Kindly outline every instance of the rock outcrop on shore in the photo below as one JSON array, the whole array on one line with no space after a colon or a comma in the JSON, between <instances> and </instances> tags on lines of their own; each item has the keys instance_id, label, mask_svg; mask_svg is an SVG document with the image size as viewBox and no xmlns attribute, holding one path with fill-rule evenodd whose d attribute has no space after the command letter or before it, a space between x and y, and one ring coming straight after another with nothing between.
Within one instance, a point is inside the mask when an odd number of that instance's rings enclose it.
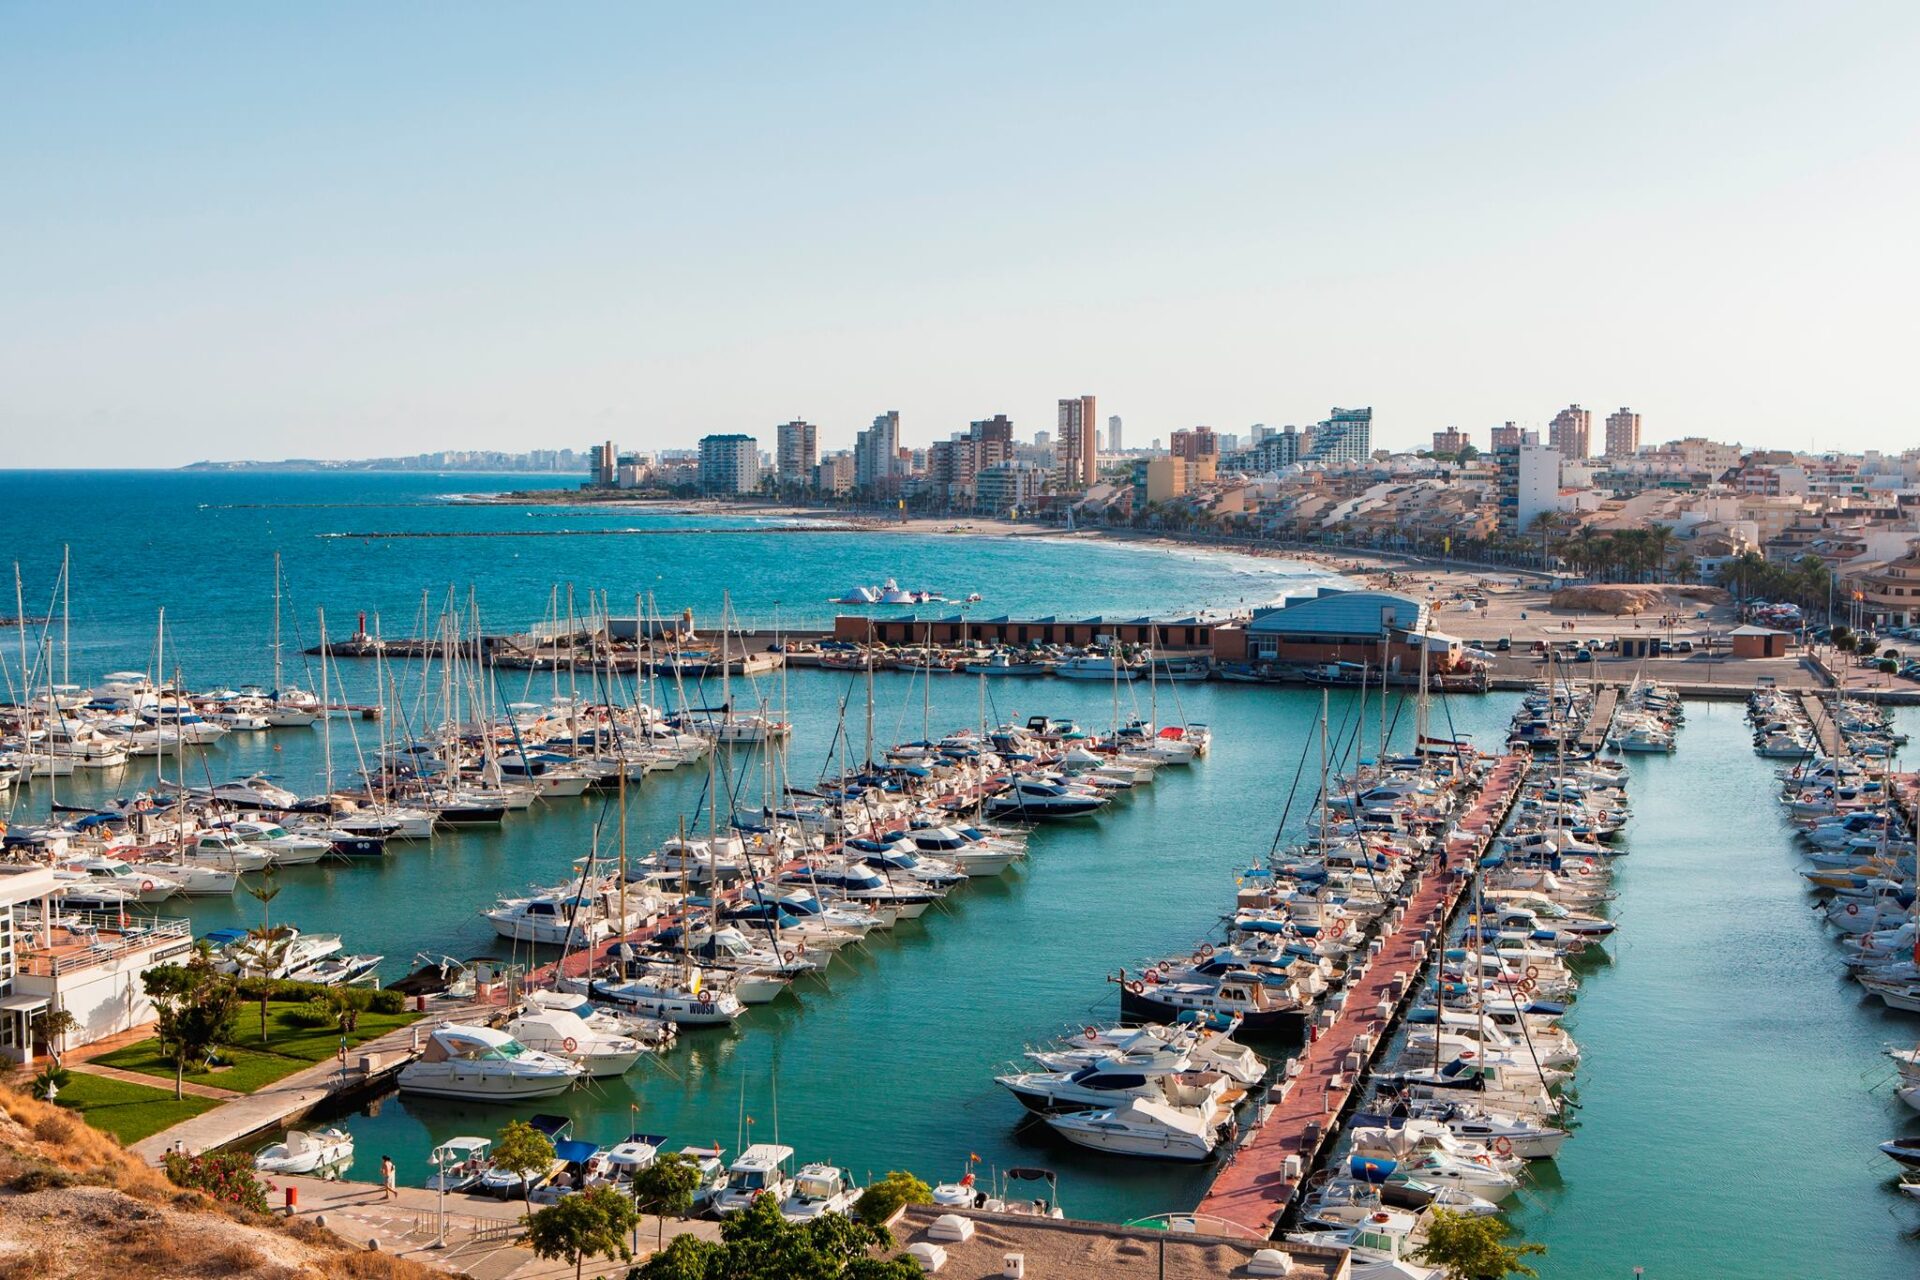
<instances>
[{"instance_id":1,"label":"rock outcrop on shore","mask_svg":"<svg viewBox=\"0 0 1920 1280\"><path fill-rule=\"evenodd\" d=\"M1639 584L1604 584L1562 588L1553 593L1550 603L1553 610L1636 616L1694 612L1701 608L1727 604L1730 599L1724 590L1707 585Z\"/></svg>"},{"instance_id":2,"label":"rock outcrop on shore","mask_svg":"<svg viewBox=\"0 0 1920 1280\"><path fill-rule=\"evenodd\" d=\"M199 1280L204 1277L258 1277L262 1280L445 1280L445 1274L385 1254L357 1249L308 1219L284 1220L217 1203L203 1193L181 1189L68 1111L0 1087L0 1280L79 1280L111 1275L115 1280Z\"/></svg>"}]
</instances>

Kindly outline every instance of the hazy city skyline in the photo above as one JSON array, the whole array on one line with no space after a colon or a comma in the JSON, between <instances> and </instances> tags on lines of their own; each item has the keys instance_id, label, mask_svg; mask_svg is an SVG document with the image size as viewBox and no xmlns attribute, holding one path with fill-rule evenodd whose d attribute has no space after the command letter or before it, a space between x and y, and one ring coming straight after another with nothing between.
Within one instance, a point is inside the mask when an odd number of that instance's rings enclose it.
<instances>
[{"instance_id":1,"label":"hazy city skyline","mask_svg":"<svg viewBox=\"0 0 1920 1280\"><path fill-rule=\"evenodd\" d=\"M16 7L0 16L0 152L14 195L0 210L0 466L174 465L198 459L379 456L446 449L681 448L713 433L746 432L771 449L777 423L816 422L821 452L847 448L880 411L899 409L902 441L920 447L1003 411L1023 438L1051 427L1059 398L1092 392L1138 445L1203 422L1222 432L1319 420L1332 405L1372 404L1379 446L1415 448L1451 424L1477 439L1507 419L1540 430L1568 403L1644 413L1647 443L1689 435L1782 448L1903 448L1920 441L1906 406L1903 285L1920 258L1908 234L1920 181L1908 159L1920 95L1905 67L1920 11L1891 3L1684 9L1638 4L1586 11L1377 6L1364 10L1057 5L1019 11L574 8L568 10L190 7L115 11Z\"/></svg>"}]
</instances>

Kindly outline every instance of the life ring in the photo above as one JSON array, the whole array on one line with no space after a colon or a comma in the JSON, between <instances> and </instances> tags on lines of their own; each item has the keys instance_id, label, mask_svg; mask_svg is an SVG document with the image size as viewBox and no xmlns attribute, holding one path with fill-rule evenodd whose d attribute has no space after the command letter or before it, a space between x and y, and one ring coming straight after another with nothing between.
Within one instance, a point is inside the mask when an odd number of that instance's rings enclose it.
<instances>
[{"instance_id":1,"label":"life ring","mask_svg":"<svg viewBox=\"0 0 1920 1280\"><path fill-rule=\"evenodd\" d=\"M1212 944L1203 942L1199 945L1198 950L1199 954L1205 958L1211 958L1215 953L1215 949Z\"/></svg>"},{"instance_id":2,"label":"life ring","mask_svg":"<svg viewBox=\"0 0 1920 1280\"><path fill-rule=\"evenodd\" d=\"M1848 902L1845 907L1845 913L1850 916L1858 916L1859 912L1858 904L1854 902Z\"/></svg>"},{"instance_id":3,"label":"life ring","mask_svg":"<svg viewBox=\"0 0 1920 1280\"><path fill-rule=\"evenodd\" d=\"M1154 968L1147 971L1145 977L1146 982L1150 984L1157 984L1161 982L1161 976L1158 968Z\"/></svg>"},{"instance_id":4,"label":"life ring","mask_svg":"<svg viewBox=\"0 0 1920 1280\"><path fill-rule=\"evenodd\" d=\"M1463 1060L1469 1060L1476 1056L1475 1051L1469 1050L1462 1050L1458 1056Z\"/></svg>"},{"instance_id":5,"label":"life ring","mask_svg":"<svg viewBox=\"0 0 1920 1280\"><path fill-rule=\"evenodd\" d=\"M796 949L789 948L782 952L782 956L785 962L791 964L797 959L798 953Z\"/></svg>"},{"instance_id":6,"label":"life ring","mask_svg":"<svg viewBox=\"0 0 1920 1280\"><path fill-rule=\"evenodd\" d=\"M1518 983L1516 989L1523 994L1531 995L1537 988L1537 983L1531 979L1524 979Z\"/></svg>"},{"instance_id":7,"label":"life ring","mask_svg":"<svg viewBox=\"0 0 1920 1280\"><path fill-rule=\"evenodd\" d=\"M1512 1140L1503 1134L1495 1137L1491 1145L1495 1153L1503 1157L1511 1155L1513 1148Z\"/></svg>"},{"instance_id":8,"label":"life ring","mask_svg":"<svg viewBox=\"0 0 1920 1280\"><path fill-rule=\"evenodd\" d=\"M1525 977L1529 980L1533 980L1537 981L1540 975L1539 967L1529 964L1525 970Z\"/></svg>"},{"instance_id":9,"label":"life ring","mask_svg":"<svg viewBox=\"0 0 1920 1280\"><path fill-rule=\"evenodd\" d=\"M141 893L149 893L154 891L156 887L155 882L150 879L146 879L141 882L140 889Z\"/></svg>"},{"instance_id":10,"label":"life ring","mask_svg":"<svg viewBox=\"0 0 1920 1280\"><path fill-rule=\"evenodd\" d=\"M1196 950L1191 957L1192 962L1195 966L1204 965L1206 958L1200 951Z\"/></svg>"},{"instance_id":11,"label":"life ring","mask_svg":"<svg viewBox=\"0 0 1920 1280\"><path fill-rule=\"evenodd\" d=\"M1347 921L1343 918L1335 921L1330 927L1329 931L1332 937L1337 938L1344 936L1347 931Z\"/></svg>"},{"instance_id":12,"label":"life ring","mask_svg":"<svg viewBox=\"0 0 1920 1280\"><path fill-rule=\"evenodd\" d=\"M1144 991L1144 983L1137 979L1133 980L1129 980L1124 986L1128 993L1138 996Z\"/></svg>"},{"instance_id":13,"label":"life ring","mask_svg":"<svg viewBox=\"0 0 1920 1280\"><path fill-rule=\"evenodd\" d=\"M562 1044L563 1051L570 1054L576 1052L578 1048L577 1040L570 1036L563 1039Z\"/></svg>"},{"instance_id":14,"label":"life ring","mask_svg":"<svg viewBox=\"0 0 1920 1280\"><path fill-rule=\"evenodd\" d=\"M711 1007L714 1002L714 997L711 990L703 989L697 995L698 1003L707 1007Z\"/></svg>"},{"instance_id":15,"label":"life ring","mask_svg":"<svg viewBox=\"0 0 1920 1280\"><path fill-rule=\"evenodd\" d=\"M1099 1034L1097 1029L1091 1025L1088 1025L1083 1028L1083 1035L1086 1041L1090 1043L1098 1042Z\"/></svg>"}]
</instances>

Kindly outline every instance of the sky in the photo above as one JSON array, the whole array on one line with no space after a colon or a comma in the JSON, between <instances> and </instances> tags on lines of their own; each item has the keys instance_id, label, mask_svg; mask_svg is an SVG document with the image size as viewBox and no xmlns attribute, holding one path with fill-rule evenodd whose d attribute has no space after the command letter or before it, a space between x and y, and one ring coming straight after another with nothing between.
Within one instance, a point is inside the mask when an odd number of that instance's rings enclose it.
<instances>
[{"instance_id":1,"label":"sky","mask_svg":"<svg viewBox=\"0 0 1920 1280\"><path fill-rule=\"evenodd\" d=\"M1920 4L1893 2L1552 5L1473 3L1044 4L53 4L0 0L0 467L175 465L203 458L356 457L456 448L685 447L711 431L771 432L795 415L820 424L823 448L842 447L880 410L899 409L907 442L922 444L1004 411L1022 435L1052 427L1058 398L1093 393L1135 444L1202 422L1223 431L1319 420L1333 406L1373 405L1376 445L1415 445L1443 426L1541 425L1566 403L1641 411L1648 441L1695 435L1770 447L1903 449L1920 443L1909 380L1920 252Z\"/></svg>"}]
</instances>

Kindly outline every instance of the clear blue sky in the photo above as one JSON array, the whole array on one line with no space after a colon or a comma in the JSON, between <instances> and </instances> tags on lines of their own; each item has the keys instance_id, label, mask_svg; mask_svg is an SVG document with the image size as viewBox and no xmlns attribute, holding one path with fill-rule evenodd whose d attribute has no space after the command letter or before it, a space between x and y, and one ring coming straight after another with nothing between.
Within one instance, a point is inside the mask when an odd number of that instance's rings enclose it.
<instances>
[{"instance_id":1,"label":"clear blue sky","mask_svg":"<svg viewBox=\"0 0 1920 1280\"><path fill-rule=\"evenodd\" d=\"M1138 442L1189 424L1310 423L1333 405L1374 404L1381 441L1410 444L1439 426L1545 421L1560 404L1641 409L1651 439L1693 434L1782 446L1903 448L1918 443L1911 385L1920 213L1920 4L1515 4L392 5L0 3L0 466L170 464L205 457L349 456L454 447L673 446L804 415L840 446L878 410L898 407L913 443L1007 411L1023 434L1051 425L1057 397L1092 392Z\"/></svg>"}]
</instances>

